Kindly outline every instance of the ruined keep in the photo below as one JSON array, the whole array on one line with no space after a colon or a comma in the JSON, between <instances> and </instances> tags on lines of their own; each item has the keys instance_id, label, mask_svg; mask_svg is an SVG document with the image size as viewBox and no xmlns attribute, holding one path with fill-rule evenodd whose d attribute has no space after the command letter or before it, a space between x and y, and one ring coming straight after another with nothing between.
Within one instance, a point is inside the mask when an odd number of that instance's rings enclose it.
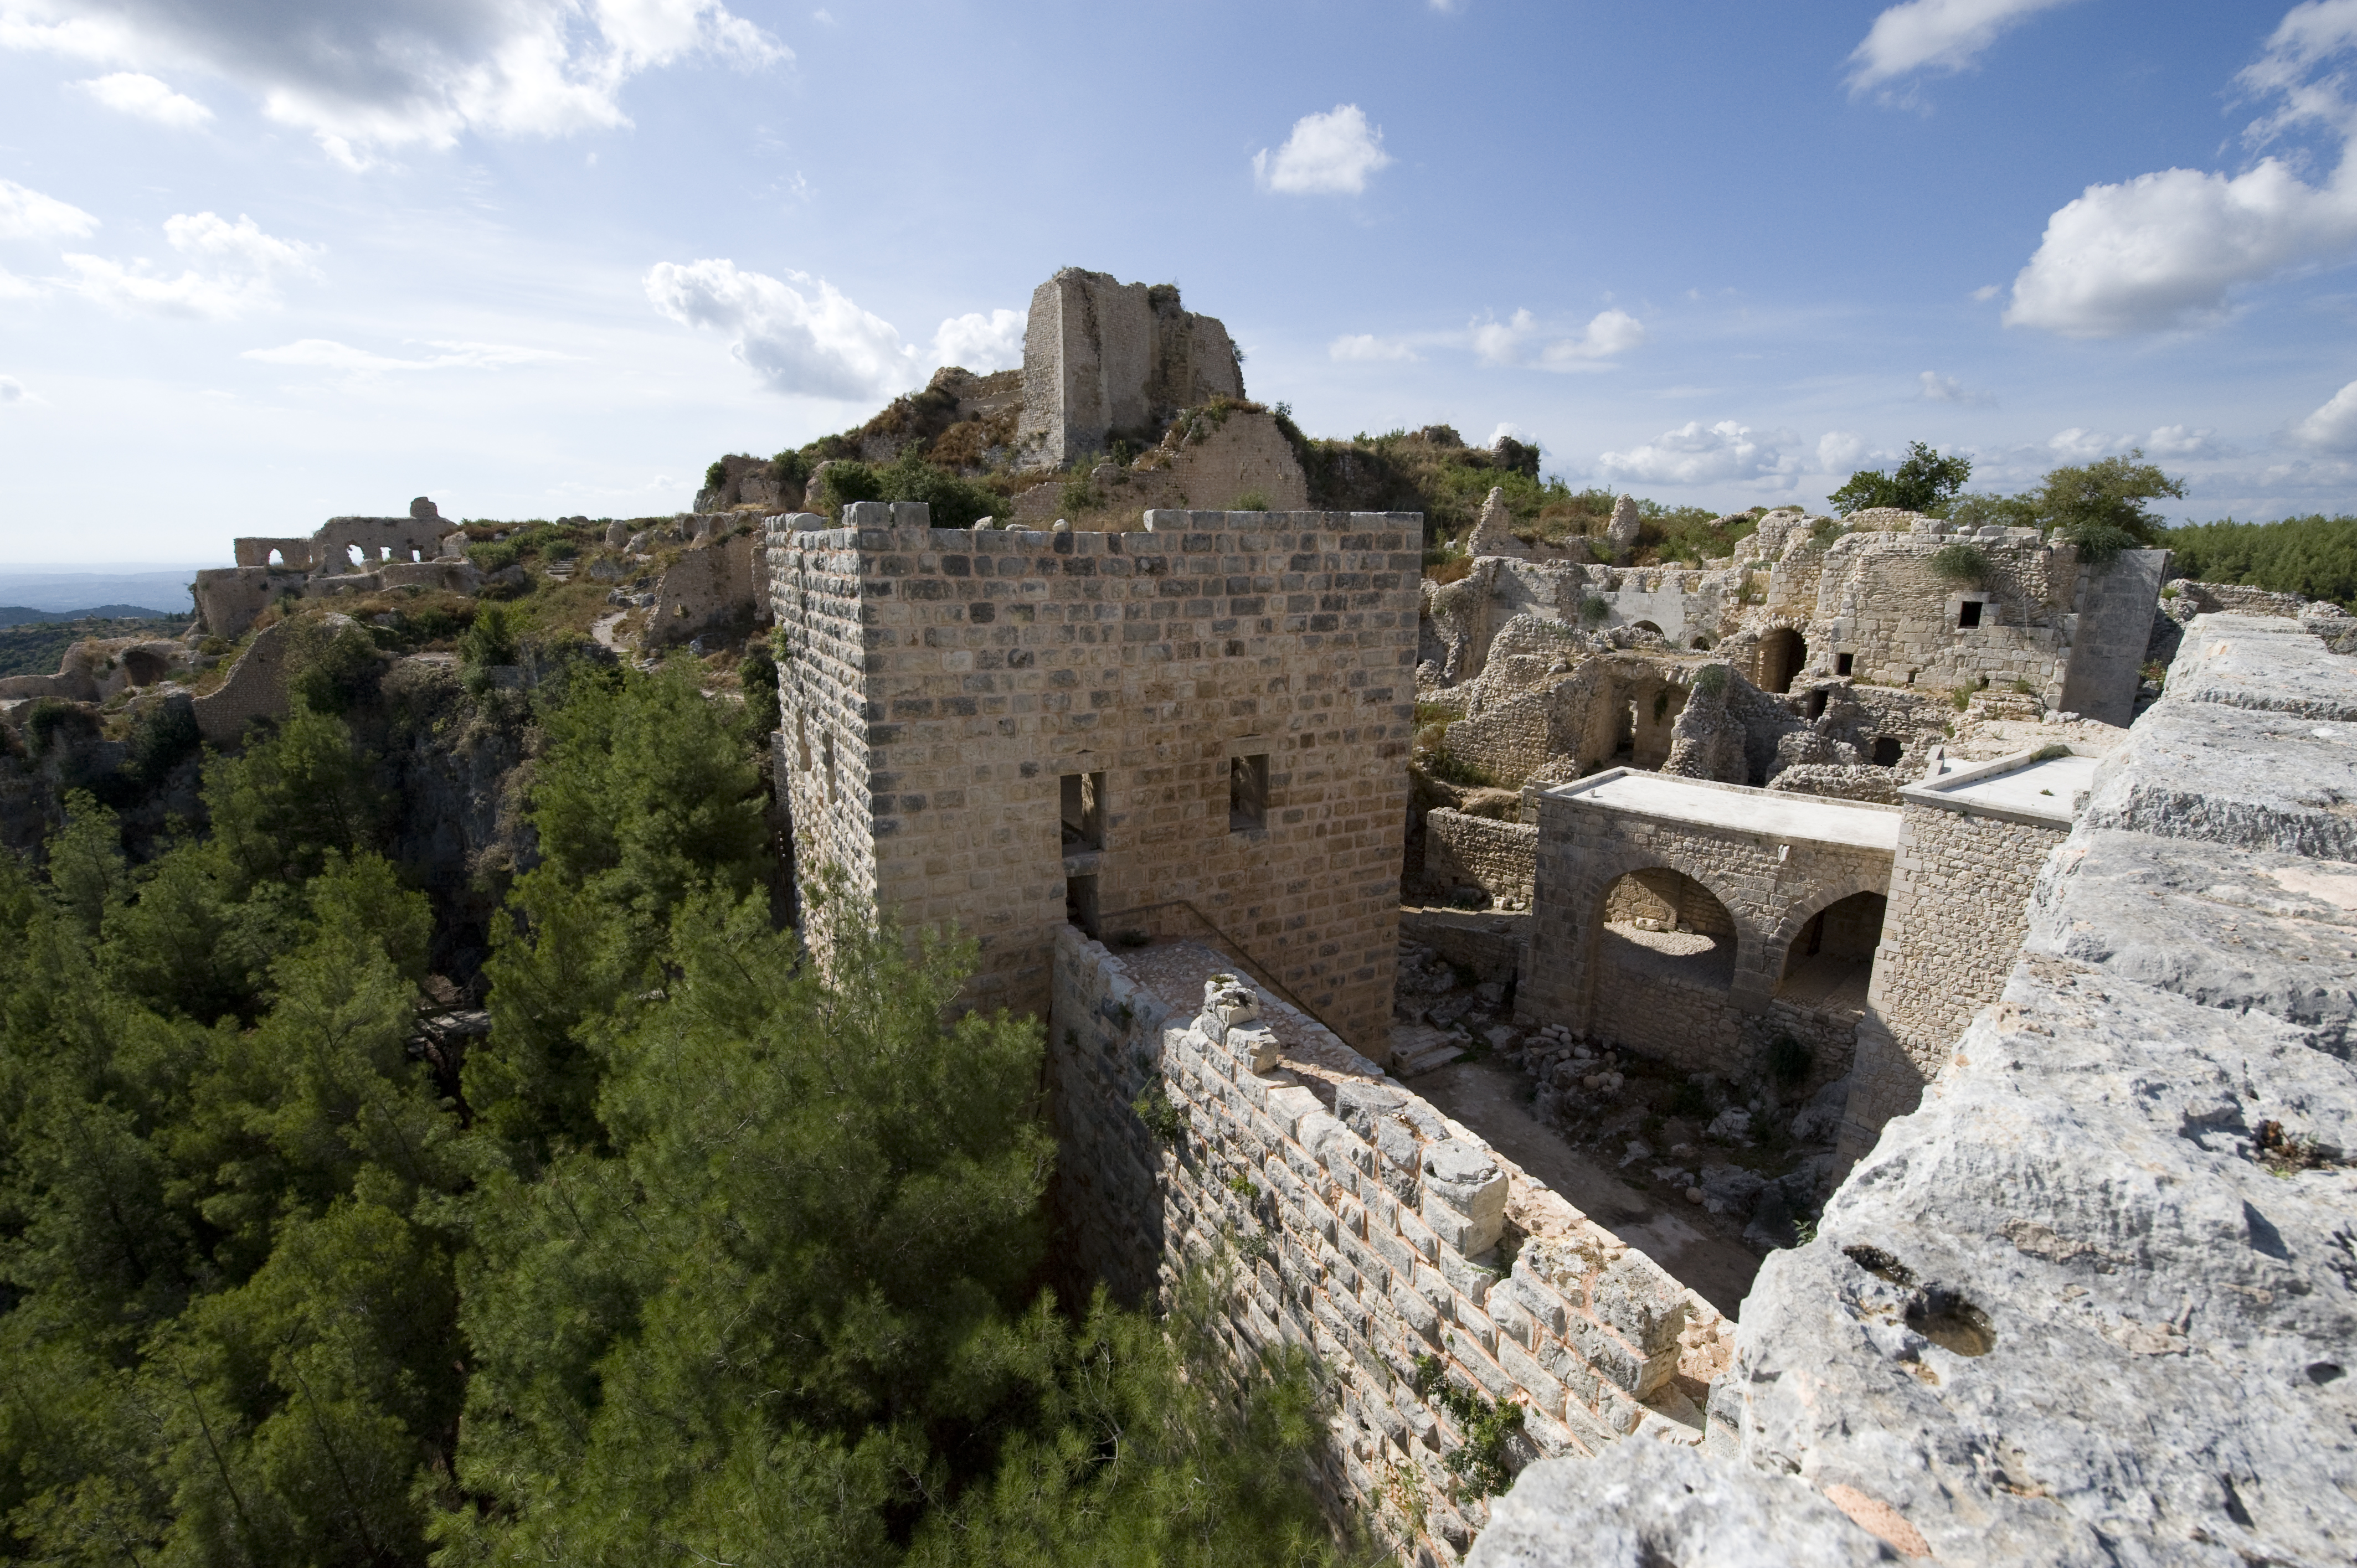
<instances>
[{"instance_id":1,"label":"ruined keep","mask_svg":"<svg viewBox=\"0 0 2357 1568\"><path fill-rule=\"evenodd\" d=\"M1175 413L1217 397L1243 398L1242 372L1234 347L1221 321L1183 310L1176 285L1124 285L1109 274L1066 267L1039 287L1032 295L1025 338L1022 408L1017 432L1019 462L1027 467L1060 467L1073 460L1105 451L1112 435L1125 434L1143 444L1157 438Z\"/></svg>"},{"instance_id":2,"label":"ruined keep","mask_svg":"<svg viewBox=\"0 0 2357 1568\"><path fill-rule=\"evenodd\" d=\"M1139 533L932 529L923 504L855 503L836 528L810 514L770 519L766 546L772 612L782 635L779 778L805 885L824 867L915 928L954 924L981 941L977 1004L1045 1014L1056 931L1071 919L1093 933L1207 936L1363 1052L1385 1057L1405 811L1421 521L1413 515L1148 511Z\"/></svg>"},{"instance_id":3,"label":"ruined keep","mask_svg":"<svg viewBox=\"0 0 2357 1568\"><path fill-rule=\"evenodd\" d=\"M406 517L341 516L328 519L312 536L295 538L242 537L233 542L235 566L199 570L191 585L199 626L211 636L239 638L271 603L285 596L321 597L410 585L472 593L481 585L482 575L463 557L464 534L441 518L435 501L415 498Z\"/></svg>"}]
</instances>

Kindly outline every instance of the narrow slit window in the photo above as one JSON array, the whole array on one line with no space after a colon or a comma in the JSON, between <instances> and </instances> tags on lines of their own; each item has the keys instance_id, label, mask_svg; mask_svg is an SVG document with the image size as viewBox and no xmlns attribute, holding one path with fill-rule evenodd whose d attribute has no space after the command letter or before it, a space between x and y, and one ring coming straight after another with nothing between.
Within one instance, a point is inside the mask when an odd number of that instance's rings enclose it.
<instances>
[{"instance_id":1,"label":"narrow slit window","mask_svg":"<svg viewBox=\"0 0 2357 1568\"><path fill-rule=\"evenodd\" d=\"M1981 601L1966 600L1960 605L1957 625L1960 629L1977 628L1982 624L1983 605Z\"/></svg>"},{"instance_id":2,"label":"narrow slit window","mask_svg":"<svg viewBox=\"0 0 2357 1568\"><path fill-rule=\"evenodd\" d=\"M1103 848L1103 800L1104 775L1102 771L1061 776L1060 798L1061 846L1066 854Z\"/></svg>"},{"instance_id":3,"label":"narrow slit window","mask_svg":"<svg viewBox=\"0 0 2357 1568\"><path fill-rule=\"evenodd\" d=\"M1268 789L1268 757L1265 754L1231 757L1229 813L1231 832L1257 830L1265 828Z\"/></svg>"}]
</instances>

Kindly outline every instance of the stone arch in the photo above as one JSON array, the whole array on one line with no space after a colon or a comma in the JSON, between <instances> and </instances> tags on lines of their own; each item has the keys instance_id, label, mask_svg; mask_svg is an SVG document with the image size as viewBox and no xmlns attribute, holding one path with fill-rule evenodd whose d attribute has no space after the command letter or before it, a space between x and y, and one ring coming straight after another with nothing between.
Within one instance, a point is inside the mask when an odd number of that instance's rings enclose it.
<instances>
[{"instance_id":1,"label":"stone arch","mask_svg":"<svg viewBox=\"0 0 2357 1568\"><path fill-rule=\"evenodd\" d=\"M1734 971L1736 977L1761 969L1763 953L1773 950L1760 929L1758 911L1723 883L1723 867L1705 862L1676 846L1655 846L1644 852L1627 851L1588 869L1592 905L1584 911L1587 942L1582 965L1592 979L1598 953L1597 940L1604 923L1601 918L1610 889L1630 874L1657 869L1674 871L1705 890L1728 914L1735 929ZM1593 1012L1592 993L1582 1011Z\"/></svg>"},{"instance_id":2,"label":"stone arch","mask_svg":"<svg viewBox=\"0 0 2357 1568\"><path fill-rule=\"evenodd\" d=\"M1762 691L1776 694L1788 693L1793 681L1805 667L1809 653L1807 641L1799 629L1786 625L1765 632L1759 641L1760 686Z\"/></svg>"},{"instance_id":3,"label":"stone arch","mask_svg":"<svg viewBox=\"0 0 2357 1568\"><path fill-rule=\"evenodd\" d=\"M1707 651L1711 649L1712 643L1710 638L1705 635L1698 635L1692 639L1690 646L1693 650Z\"/></svg>"},{"instance_id":4,"label":"stone arch","mask_svg":"<svg viewBox=\"0 0 2357 1568\"><path fill-rule=\"evenodd\" d=\"M1641 619L1631 624L1631 630L1649 632L1657 638L1663 635L1661 627L1651 619Z\"/></svg>"},{"instance_id":5,"label":"stone arch","mask_svg":"<svg viewBox=\"0 0 2357 1568\"><path fill-rule=\"evenodd\" d=\"M138 687L145 687L162 680L169 667L165 658L145 649L132 649L122 655L122 661L130 683Z\"/></svg>"},{"instance_id":6,"label":"stone arch","mask_svg":"<svg viewBox=\"0 0 2357 1568\"><path fill-rule=\"evenodd\" d=\"M273 547L269 552L266 565L274 567L284 567L287 565L285 551L278 547Z\"/></svg>"},{"instance_id":7,"label":"stone arch","mask_svg":"<svg viewBox=\"0 0 2357 1568\"><path fill-rule=\"evenodd\" d=\"M1772 928L1760 932L1760 947L1775 960L1769 972L1780 972L1782 956L1809 920L1833 905L1856 895L1871 894L1887 898L1889 895L1888 873L1861 869L1835 879L1817 883L1803 895L1788 903Z\"/></svg>"}]
</instances>

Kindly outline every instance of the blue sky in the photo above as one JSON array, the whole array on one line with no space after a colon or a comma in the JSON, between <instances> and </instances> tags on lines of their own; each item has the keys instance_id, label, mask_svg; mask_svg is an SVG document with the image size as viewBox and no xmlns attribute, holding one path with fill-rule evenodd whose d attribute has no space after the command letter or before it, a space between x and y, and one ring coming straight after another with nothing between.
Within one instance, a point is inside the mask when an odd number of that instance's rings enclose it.
<instances>
[{"instance_id":1,"label":"blue sky","mask_svg":"<svg viewBox=\"0 0 2357 1568\"><path fill-rule=\"evenodd\" d=\"M1478 443L1505 426L1543 445L1550 471L1675 502L1806 504L1917 438L1971 454L1990 489L2136 444L2190 483L2181 516L2357 510L2356 110L2339 77L2357 52L2357 0L2260 5L2071 0L1912 0L1901 5L1320 4L770 5L757 0L0 1L0 562L225 562L231 535L306 532L330 513L399 510L422 492L453 516L643 515L683 508L712 456L771 451L852 424L944 361L1014 364L1030 289L1067 263L1180 285L1244 346L1247 389L1325 435L1449 421Z\"/></svg>"}]
</instances>

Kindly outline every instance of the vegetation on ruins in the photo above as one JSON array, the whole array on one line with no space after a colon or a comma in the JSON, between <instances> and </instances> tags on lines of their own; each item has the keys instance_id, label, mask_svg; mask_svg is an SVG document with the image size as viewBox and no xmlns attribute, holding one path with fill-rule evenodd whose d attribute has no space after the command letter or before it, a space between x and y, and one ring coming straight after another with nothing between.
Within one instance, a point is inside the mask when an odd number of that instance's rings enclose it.
<instances>
[{"instance_id":1,"label":"vegetation on ruins","mask_svg":"<svg viewBox=\"0 0 2357 1568\"><path fill-rule=\"evenodd\" d=\"M1829 496L1829 504L1835 514L1846 517L1868 509L1892 508L1934 515L1945 515L1945 509L1960 494L1973 469L1970 460L1960 456L1943 456L1921 442L1910 442L1907 457L1892 471L1857 470Z\"/></svg>"},{"instance_id":2,"label":"vegetation on ruins","mask_svg":"<svg viewBox=\"0 0 2357 1568\"><path fill-rule=\"evenodd\" d=\"M1980 586L1986 585L1995 574L1994 564L1986 553L1976 544L1960 541L1944 545L1933 553L1927 564L1933 575L1943 582L1963 585Z\"/></svg>"},{"instance_id":3,"label":"vegetation on ruins","mask_svg":"<svg viewBox=\"0 0 2357 1568\"><path fill-rule=\"evenodd\" d=\"M202 761L199 822L127 852L124 821L85 790L36 863L0 862L0 1556L56 1563L242 1564L566 1562L1298 1563L1331 1553L1305 1470L1323 1425L1302 1362L1250 1369L1231 1385L1199 1281L1161 1317L1050 1294L1039 1026L1002 1015L947 1018L971 944L908 944L851 905L822 902L832 937L823 971L770 916L756 725L700 695L701 661L626 671L510 624L541 683L497 699L525 705L540 742L527 788L538 857L510 886L489 967L490 1033L455 1055L420 1023L449 1004L436 906L415 886L367 736L393 736L361 632L309 631L287 718ZM157 731L155 756L188 757L193 737ZM502 657L486 621L468 656Z\"/></svg>"}]
</instances>

